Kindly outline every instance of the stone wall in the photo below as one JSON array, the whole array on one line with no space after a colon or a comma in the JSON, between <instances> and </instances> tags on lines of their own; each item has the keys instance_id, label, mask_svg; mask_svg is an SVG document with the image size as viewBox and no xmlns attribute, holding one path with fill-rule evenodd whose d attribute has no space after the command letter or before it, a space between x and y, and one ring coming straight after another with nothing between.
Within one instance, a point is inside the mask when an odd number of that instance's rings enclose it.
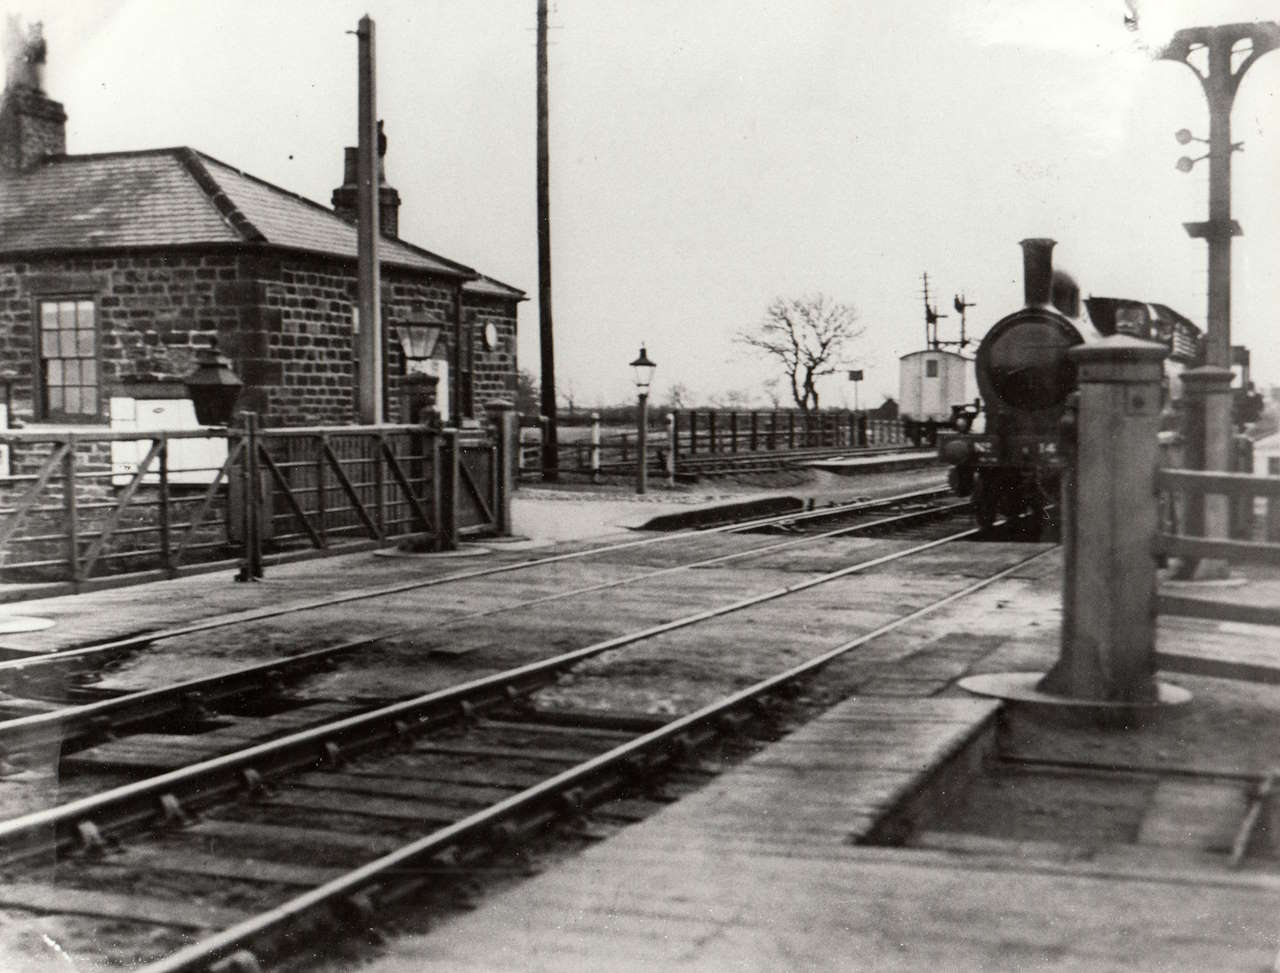
<instances>
[{"instance_id":1,"label":"stone wall","mask_svg":"<svg viewBox=\"0 0 1280 973\"><path fill-rule=\"evenodd\" d=\"M39 300L78 297L95 298L99 361L99 418L105 425L109 398L125 380L141 376L179 382L195 368L195 351L215 338L246 386L241 407L259 412L269 427L351 423L355 418L353 306L358 302L355 261L267 250L254 253L172 250L163 254L138 252L96 257L39 257L0 264L0 372L10 378L13 417L20 422L40 421L35 405L35 313ZM515 344L516 306L513 300L461 292L457 281L384 266L382 298L386 338L387 420L398 420L399 380L405 368L396 331L398 325L423 324L438 326L451 363L456 361L454 349L460 299L473 351L475 416L482 418L485 401L513 394L516 371ZM482 331L489 320L496 324L500 340L492 351L485 348Z\"/></svg>"},{"instance_id":2,"label":"stone wall","mask_svg":"<svg viewBox=\"0 0 1280 973\"><path fill-rule=\"evenodd\" d=\"M66 114L61 104L49 98L44 92L25 84L13 84L6 87L0 97L0 169L21 170L33 166L47 156L66 153L65 130Z\"/></svg>"},{"instance_id":3,"label":"stone wall","mask_svg":"<svg viewBox=\"0 0 1280 973\"><path fill-rule=\"evenodd\" d=\"M96 302L99 389L98 416L106 424L108 399L123 380L142 375L178 380L195 368L195 349L208 344L210 338L236 326L238 309L217 301L217 285L235 279L238 273L235 256L176 252L164 256L135 254L109 257L43 257L17 262L0 262L0 372L9 379L13 418L25 422L40 421L35 407L36 315L38 301L92 296Z\"/></svg>"}]
</instances>

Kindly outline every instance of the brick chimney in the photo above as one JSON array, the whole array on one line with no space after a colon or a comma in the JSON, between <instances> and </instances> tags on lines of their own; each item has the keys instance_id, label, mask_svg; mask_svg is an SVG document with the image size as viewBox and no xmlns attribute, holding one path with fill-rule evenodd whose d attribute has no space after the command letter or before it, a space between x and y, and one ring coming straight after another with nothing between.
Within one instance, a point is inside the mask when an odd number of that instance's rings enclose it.
<instances>
[{"instance_id":1,"label":"brick chimney","mask_svg":"<svg viewBox=\"0 0 1280 973\"><path fill-rule=\"evenodd\" d=\"M379 225L382 233L398 237L398 211L401 202L398 191L386 183L385 160L387 141L379 120L378 130ZM353 221L357 219L358 167L358 150L354 147L345 147L344 152L344 169L343 184L332 192L332 205L336 213L346 219Z\"/></svg>"},{"instance_id":2,"label":"brick chimney","mask_svg":"<svg viewBox=\"0 0 1280 973\"><path fill-rule=\"evenodd\" d=\"M61 104L49 98L42 90L42 76L47 53L41 23L36 23L23 32L16 18L9 18L4 42L6 77L5 87L0 99L0 170L12 172L33 168L47 156L65 153L65 125L67 116Z\"/></svg>"}]
</instances>

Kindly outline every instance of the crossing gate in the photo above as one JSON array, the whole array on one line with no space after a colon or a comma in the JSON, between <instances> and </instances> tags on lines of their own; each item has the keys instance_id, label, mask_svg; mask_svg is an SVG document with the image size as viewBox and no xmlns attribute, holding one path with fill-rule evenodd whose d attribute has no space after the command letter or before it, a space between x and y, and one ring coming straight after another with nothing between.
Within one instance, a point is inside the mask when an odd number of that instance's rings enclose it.
<instances>
[{"instance_id":1,"label":"crossing gate","mask_svg":"<svg viewBox=\"0 0 1280 973\"><path fill-rule=\"evenodd\" d=\"M515 463L514 438L501 433L514 419L502 411L489 428L463 431L406 425L258 428L255 417L246 416L243 427L191 430L0 433L14 457L14 475L0 480L0 581L24 583L8 597L85 590L221 568L240 562L242 577L260 576L264 564L352 551L411 539L415 549L451 549L462 536L510 532L509 499L513 478L503 472L503 464ZM173 462L175 457L197 455L181 441L201 439L200 461Z\"/></svg>"}]
</instances>

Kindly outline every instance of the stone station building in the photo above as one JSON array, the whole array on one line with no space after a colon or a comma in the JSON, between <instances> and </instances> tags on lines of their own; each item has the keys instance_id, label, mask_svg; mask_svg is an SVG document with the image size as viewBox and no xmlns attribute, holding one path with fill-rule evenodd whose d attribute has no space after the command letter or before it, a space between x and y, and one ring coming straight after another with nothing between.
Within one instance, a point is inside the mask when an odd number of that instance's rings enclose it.
<instances>
[{"instance_id":1,"label":"stone station building","mask_svg":"<svg viewBox=\"0 0 1280 973\"><path fill-rule=\"evenodd\" d=\"M331 210L187 147L81 155L65 154L65 111L40 87L44 48L37 31L27 38L26 56L11 64L0 110L0 376L7 381L10 418L27 427L109 426L115 408L131 399L181 398L198 351L215 342L245 385L241 406L259 413L268 427L349 423L356 420L358 369L356 365L357 293L354 150L347 149L344 185L335 190ZM387 421L403 420L399 390L405 375L422 372L438 377L437 406L455 423L483 422L485 401L515 395L517 307L524 292L397 238L399 195L382 180L380 200L383 233L381 255Z\"/></svg>"}]
</instances>

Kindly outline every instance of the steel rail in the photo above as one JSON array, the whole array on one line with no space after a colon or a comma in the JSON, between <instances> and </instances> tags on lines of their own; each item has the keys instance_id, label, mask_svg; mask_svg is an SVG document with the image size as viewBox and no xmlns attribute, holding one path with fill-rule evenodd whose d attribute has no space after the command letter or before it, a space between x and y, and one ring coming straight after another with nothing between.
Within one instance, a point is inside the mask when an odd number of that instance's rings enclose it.
<instances>
[{"instance_id":1,"label":"steel rail","mask_svg":"<svg viewBox=\"0 0 1280 973\"><path fill-rule=\"evenodd\" d=\"M104 722L109 721L111 728L161 719L190 707L193 699L202 704L245 694L274 675L280 677L312 670L335 657L382 640L422 630L420 626L405 626L335 645L165 687L139 691L58 710L0 721L0 759L48 743L62 743L90 736L100 736ZM654 570L622 579L581 587L461 616L444 622L439 628L448 628L476 618L488 617L544 603L640 582L654 577L769 554L788 547L904 522L939 516L968 506L967 501L922 511L915 511L768 544L759 547Z\"/></svg>"},{"instance_id":2,"label":"steel rail","mask_svg":"<svg viewBox=\"0 0 1280 973\"><path fill-rule=\"evenodd\" d=\"M122 825L145 823L162 811L151 802L172 803L185 788L203 805L246 784L246 771L259 778L334 758L343 743L356 749L375 745L380 737L409 733L413 721L428 723L452 716L464 701L472 706L509 699L522 686L536 686L550 676L587 658L755 606L979 534L979 528L968 528L958 533L875 558L710 609L706 609L551 657L311 728L46 809L0 822L0 861L31 851L30 844L53 838L54 846L66 846L79 834L82 840L95 840L93 816L111 810Z\"/></svg>"},{"instance_id":3,"label":"steel rail","mask_svg":"<svg viewBox=\"0 0 1280 973\"><path fill-rule=\"evenodd\" d=\"M917 620L1006 577L1050 551L1039 551L1000 571L788 669L745 688L545 780L461 820L425 836L264 912L142 968L138 973L177 973L205 969L212 963L248 947L251 942L300 921L309 912L358 895L397 870L405 869L421 859L438 856L479 834L489 834L506 820L584 785L598 775L645 756L649 752L666 746L703 724L713 723L743 705L817 670L841 656L897 628Z\"/></svg>"},{"instance_id":4,"label":"steel rail","mask_svg":"<svg viewBox=\"0 0 1280 973\"><path fill-rule=\"evenodd\" d=\"M812 511L799 511L784 515L773 515L739 523L670 533L570 552L465 571L326 598L310 600L287 606L250 610L224 615L183 626L123 638L99 644L53 652L41 656L0 661L0 687L6 674L70 663L133 650L161 640L179 637L233 625L250 623L270 618L469 580L627 549L714 533L743 531L789 520L809 519L893 504L945 492L934 489L869 500L862 500Z\"/></svg>"},{"instance_id":5,"label":"steel rail","mask_svg":"<svg viewBox=\"0 0 1280 973\"><path fill-rule=\"evenodd\" d=\"M470 613L451 619L439 627L448 628L469 620L497 615L511 611L589 593L620 587L664 575L756 557L799 545L897 524L940 517L971 506L967 500L934 508L886 517L866 523L852 525L788 539L748 550L719 555L698 561L656 569L636 575L552 594L514 604Z\"/></svg>"},{"instance_id":6,"label":"steel rail","mask_svg":"<svg viewBox=\"0 0 1280 973\"><path fill-rule=\"evenodd\" d=\"M163 719L185 710L197 710L217 701L244 696L261 685L298 677L307 672L322 668L335 658L402 632L395 629L330 646L243 667L224 673L187 680L173 685L143 690L41 713L0 721L0 759L40 746L55 743L62 744L88 736L101 736L104 725L114 730L120 727Z\"/></svg>"}]
</instances>

